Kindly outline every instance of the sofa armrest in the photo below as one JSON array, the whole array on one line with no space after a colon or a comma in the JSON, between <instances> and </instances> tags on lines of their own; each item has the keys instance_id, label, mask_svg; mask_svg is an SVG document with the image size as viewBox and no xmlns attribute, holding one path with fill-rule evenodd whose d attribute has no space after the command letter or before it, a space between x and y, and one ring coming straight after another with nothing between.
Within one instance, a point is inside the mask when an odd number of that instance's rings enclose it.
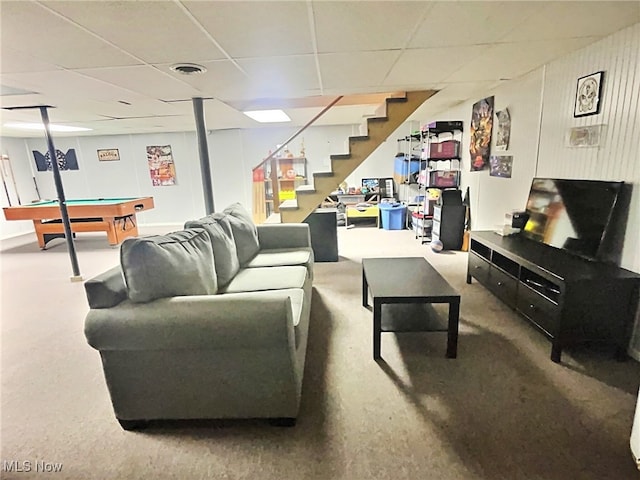
<instances>
[{"instance_id":1,"label":"sofa armrest","mask_svg":"<svg viewBox=\"0 0 640 480\"><path fill-rule=\"evenodd\" d=\"M85 335L90 345L99 351L112 350L248 349L287 348L293 350L295 346L292 302L286 292L275 292L267 296L262 292L217 295L181 296L160 299L143 304L127 301L108 309L90 309L85 322Z\"/></svg>"},{"instance_id":2,"label":"sofa armrest","mask_svg":"<svg viewBox=\"0 0 640 480\"><path fill-rule=\"evenodd\" d=\"M275 249L304 247L311 247L311 242L309 225L305 223L299 224L263 224L257 225L258 238L261 249Z\"/></svg>"}]
</instances>

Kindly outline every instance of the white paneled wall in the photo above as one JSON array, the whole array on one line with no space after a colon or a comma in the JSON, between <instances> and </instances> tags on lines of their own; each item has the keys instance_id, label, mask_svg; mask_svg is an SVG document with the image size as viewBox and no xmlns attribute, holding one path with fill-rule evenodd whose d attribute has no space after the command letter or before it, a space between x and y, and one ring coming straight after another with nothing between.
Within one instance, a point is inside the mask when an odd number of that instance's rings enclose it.
<instances>
[{"instance_id":1,"label":"white paneled wall","mask_svg":"<svg viewBox=\"0 0 640 480\"><path fill-rule=\"evenodd\" d=\"M622 261L623 267L640 272L640 169L640 24L637 24L547 66L546 73L537 175L545 177L620 180L634 184L634 188ZM573 118L576 79L598 71L605 71L600 114L583 117ZM567 146L566 137L571 127L604 124L600 147L572 148Z\"/></svg>"}]
</instances>

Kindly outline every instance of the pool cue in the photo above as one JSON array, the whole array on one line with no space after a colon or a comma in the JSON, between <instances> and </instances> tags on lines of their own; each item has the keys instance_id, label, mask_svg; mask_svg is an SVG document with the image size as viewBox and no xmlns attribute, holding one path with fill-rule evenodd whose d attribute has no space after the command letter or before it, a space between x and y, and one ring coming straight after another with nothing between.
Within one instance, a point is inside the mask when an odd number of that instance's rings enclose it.
<instances>
[{"instance_id":1,"label":"pool cue","mask_svg":"<svg viewBox=\"0 0 640 480\"><path fill-rule=\"evenodd\" d=\"M32 178L34 185L37 197L37 201L41 200L42 198L39 191L38 185L36 179L35 172L33 166L33 153L30 151L28 146L26 146L27 152L27 156L28 162L32 176Z\"/></svg>"},{"instance_id":2,"label":"pool cue","mask_svg":"<svg viewBox=\"0 0 640 480\"><path fill-rule=\"evenodd\" d=\"M0 167L0 176L2 177L2 181L7 199L8 203L8 206L12 206L12 205L8 189L5 178L4 167L4 159L5 155L2 155L2 164Z\"/></svg>"},{"instance_id":3,"label":"pool cue","mask_svg":"<svg viewBox=\"0 0 640 480\"><path fill-rule=\"evenodd\" d=\"M8 163L9 167L9 173L12 180L13 185L14 189L17 199L18 205L22 205L14 174L10 157L7 155L3 155L3 160L4 162L5 158Z\"/></svg>"}]
</instances>

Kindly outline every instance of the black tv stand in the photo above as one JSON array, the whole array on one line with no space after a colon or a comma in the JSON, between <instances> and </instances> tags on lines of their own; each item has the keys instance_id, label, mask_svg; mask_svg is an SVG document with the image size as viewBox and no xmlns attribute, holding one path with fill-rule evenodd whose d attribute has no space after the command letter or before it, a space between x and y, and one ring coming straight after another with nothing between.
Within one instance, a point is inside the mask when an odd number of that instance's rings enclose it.
<instances>
[{"instance_id":1,"label":"black tv stand","mask_svg":"<svg viewBox=\"0 0 640 480\"><path fill-rule=\"evenodd\" d=\"M561 361L562 348L574 344L588 342L603 342L616 346L616 356L620 359L625 358L637 307L640 284L640 275L608 263L586 260L559 249L539 243L518 235L502 236L490 231L473 231L471 235L468 260L467 283L471 283L473 277L506 304L515 310L546 336L552 343L551 360L557 363Z\"/></svg>"}]
</instances>

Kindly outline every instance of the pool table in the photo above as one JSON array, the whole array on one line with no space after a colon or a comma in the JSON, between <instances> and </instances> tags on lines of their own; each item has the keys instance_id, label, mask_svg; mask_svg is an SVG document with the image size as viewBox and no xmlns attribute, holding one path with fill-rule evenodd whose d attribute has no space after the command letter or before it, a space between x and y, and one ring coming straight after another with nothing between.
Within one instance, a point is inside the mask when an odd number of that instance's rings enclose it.
<instances>
[{"instance_id":1,"label":"pool table","mask_svg":"<svg viewBox=\"0 0 640 480\"><path fill-rule=\"evenodd\" d=\"M139 235L135 213L154 208L153 197L134 198L67 199L66 203L72 231L74 235L78 232L86 232L105 231L110 245L119 245L125 238ZM45 249L48 242L55 238L64 238L64 232L58 200L47 200L19 206L3 207L6 220L33 220L35 230L40 248Z\"/></svg>"}]
</instances>

